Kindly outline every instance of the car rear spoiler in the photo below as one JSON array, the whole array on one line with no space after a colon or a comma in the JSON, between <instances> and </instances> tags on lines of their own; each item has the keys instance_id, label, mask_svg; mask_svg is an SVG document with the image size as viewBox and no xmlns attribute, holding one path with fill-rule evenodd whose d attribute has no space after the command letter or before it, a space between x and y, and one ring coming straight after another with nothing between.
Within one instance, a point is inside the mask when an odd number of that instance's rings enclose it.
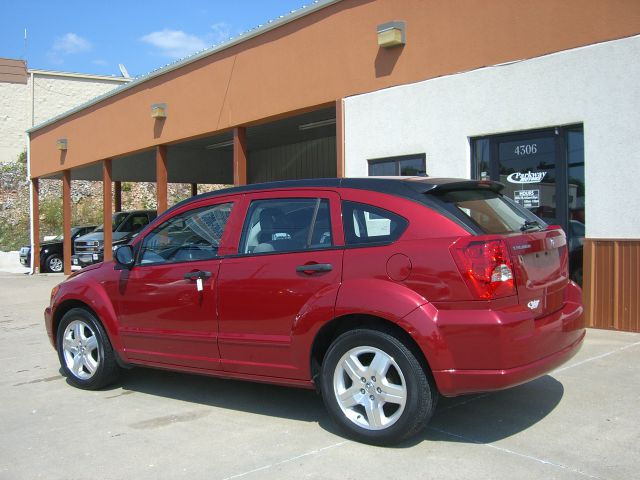
<instances>
[{"instance_id":1,"label":"car rear spoiler","mask_svg":"<svg viewBox=\"0 0 640 480\"><path fill-rule=\"evenodd\" d=\"M432 194L436 195L452 191L471 190L478 190L487 189L496 193L501 192L504 188L503 183L487 180L465 180L449 178L428 179L415 177L404 183L415 191L422 194Z\"/></svg>"}]
</instances>

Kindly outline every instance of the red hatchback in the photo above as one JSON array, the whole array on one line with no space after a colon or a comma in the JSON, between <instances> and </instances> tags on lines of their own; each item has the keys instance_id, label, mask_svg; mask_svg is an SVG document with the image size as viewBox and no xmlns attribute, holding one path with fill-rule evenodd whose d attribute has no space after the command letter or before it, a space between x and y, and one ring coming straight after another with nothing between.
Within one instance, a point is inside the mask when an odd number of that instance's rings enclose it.
<instances>
[{"instance_id":1,"label":"red hatchback","mask_svg":"<svg viewBox=\"0 0 640 480\"><path fill-rule=\"evenodd\" d=\"M419 431L431 417L439 394L449 396L507 388L533 379L557 367L576 353L585 335L580 287L569 280L567 242L563 231L544 222L500 193L502 186L495 182L426 178L366 178L295 181L237 187L198 196L174 206L144 229L132 244L117 248L114 261L86 267L54 288L45 315L47 331L68 379L79 388L98 389L115 380L121 366L136 365L318 389L333 420L349 435L366 443L385 444L397 442Z\"/></svg>"}]
</instances>

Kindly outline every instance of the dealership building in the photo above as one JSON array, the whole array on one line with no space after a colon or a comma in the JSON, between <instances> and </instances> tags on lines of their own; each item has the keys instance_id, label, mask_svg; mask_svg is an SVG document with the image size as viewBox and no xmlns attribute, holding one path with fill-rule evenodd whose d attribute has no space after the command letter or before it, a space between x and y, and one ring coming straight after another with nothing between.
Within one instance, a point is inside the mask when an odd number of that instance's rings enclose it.
<instances>
[{"instance_id":1,"label":"dealership building","mask_svg":"<svg viewBox=\"0 0 640 480\"><path fill-rule=\"evenodd\" d=\"M435 0L323 0L283 16L227 42L153 72L29 130L29 164L33 195L33 235L39 238L39 179L62 179L65 232L71 227L71 189L73 180L103 180L105 224L120 207L122 181L156 181L158 212L167 209L167 182L191 183L195 194L198 184L241 184L298 178L406 175L492 179L505 183L505 193L549 222L563 226L569 237L572 276L583 283L588 324L596 327L640 331L640 191L634 182L640 178L640 86L640 2L633 0L537 0L526 2L500 0L446 2ZM65 272L70 272L70 243L65 244Z\"/></svg>"}]
</instances>

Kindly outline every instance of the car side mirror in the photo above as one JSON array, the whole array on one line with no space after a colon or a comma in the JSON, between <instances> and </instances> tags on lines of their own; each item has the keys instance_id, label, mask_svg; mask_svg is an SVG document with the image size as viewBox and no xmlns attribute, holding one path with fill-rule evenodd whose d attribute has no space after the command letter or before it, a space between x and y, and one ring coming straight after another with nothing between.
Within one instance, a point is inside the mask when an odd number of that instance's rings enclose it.
<instances>
[{"instance_id":1,"label":"car side mirror","mask_svg":"<svg viewBox=\"0 0 640 480\"><path fill-rule=\"evenodd\" d=\"M129 245L121 245L114 251L114 257L116 264L114 269L120 270L124 269L129 270L134 266L135 260L132 247Z\"/></svg>"}]
</instances>

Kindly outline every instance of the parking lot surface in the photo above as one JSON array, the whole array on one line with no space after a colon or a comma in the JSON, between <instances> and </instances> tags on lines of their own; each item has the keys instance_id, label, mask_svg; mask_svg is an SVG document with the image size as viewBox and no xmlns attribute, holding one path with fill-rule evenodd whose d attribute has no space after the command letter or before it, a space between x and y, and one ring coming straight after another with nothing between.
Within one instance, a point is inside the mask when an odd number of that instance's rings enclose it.
<instances>
[{"instance_id":1,"label":"parking lot surface","mask_svg":"<svg viewBox=\"0 0 640 480\"><path fill-rule=\"evenodd\" d=\"M319 396L310 391L137 368L125 372L120 382L105 390L94 392L72 388L60 374L57 357L46 336L42 313L52 287L64 278L60 275L32 275L0 273L0 479L150 479L181 478L214 480L303 478L320 479L503 479L624 479L640 477L640 408L640 334L589 329L584 347L568 364L537 380L506 391L441 400L432 422L417 438L393 448L371 447L342 438L329 420Z\"/></svg>"}]
</instances>

